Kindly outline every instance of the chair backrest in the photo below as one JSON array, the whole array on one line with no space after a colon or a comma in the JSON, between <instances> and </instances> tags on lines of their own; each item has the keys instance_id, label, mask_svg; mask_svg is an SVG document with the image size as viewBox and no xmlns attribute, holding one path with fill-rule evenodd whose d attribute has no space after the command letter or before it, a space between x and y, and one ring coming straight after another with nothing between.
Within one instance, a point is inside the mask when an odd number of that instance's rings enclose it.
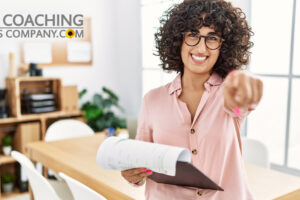
<instances>
[{"instance_id":1,"label":"chair backrest","mask_svg":"<svg viewBox=\"0 0 300 200\"><path fill-rule=\"evenodd\" d=\"M75 200L81 200L85 199L92 200L106 200L106 198L101 195L85 185L74 179L70 177L65 174L60 172L59 175L59 176L65 180L71 191Z\"/></svg>"},{"instance_id":2,"label":"chair backrest","mask_svg":"<svg viewBox=\"0 0 300 200\"><path fill-rule=\"evenodd\" d=\"M57 121L50 125L51 126L47 129L45 137L45 141L53 141L71 138L90 136L94 134L94 132L89 126L82 122L81 121L68 119L69 120L61 120Z\"/></svg>"},{"instance_id":3,"label":"chair backrest","mask_svg":"<svg viewBox=\"0 0 300 200\"><path fill-rule=\"evenodd\" d=\"M265 144L257 140L245 137L242 137L243 154L243 158L246 163L249 163L257 165L268 168L270 167L269 159L269 155L268 150Z\"/></svg>"},{"instance_id":4,"label":"chair backrest","mask_svg":"<svg viewBox=\"0 0 300 200\"><path fill-rule=\"evenodd\" d=\"M21 165L25 172L28 178L31 187L33 192L34 199L37 200L60 200L60 199L55 191L48 181L41 175L40 175L34 167L33 163L24 155L16 151L12 151L11 154L12 157L17 160L17 162Z\"/></svg>"},{"instance_id":5,"label":"chair backrest","mask_svg":"<svg viewBox=\"0 0 300 200\"><path fill-rule=\"evenodd\" d=\"M138 122L137 117L127 117L126 120L127 127L129 134L129 138L134 139L136 135L137 129L137 124Z\"/></svg>"}]
</instances>

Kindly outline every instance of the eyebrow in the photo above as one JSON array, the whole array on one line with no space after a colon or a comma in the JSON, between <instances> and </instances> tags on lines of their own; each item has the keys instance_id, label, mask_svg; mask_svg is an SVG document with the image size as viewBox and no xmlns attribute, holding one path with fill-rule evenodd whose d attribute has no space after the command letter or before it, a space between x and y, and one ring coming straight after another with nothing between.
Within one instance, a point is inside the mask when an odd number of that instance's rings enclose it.
<instances>
[{"instance_id":1,"label":"eyebrow","mask_svg":"<svg viewBox=\"0 0 300 200\"><path fill-rule=\"evenodd\" d=\"M206 35L219 35L215 32L210 32Z\"/></svg>"},{"instance_id":2,"label":"eyebrow","mask_svg":"<svg viewBox=\"0 0 300 200\"><path fill-rule=\"evenodd\" d=\"M218 36L220 35L216 32L210 32L206 35L211 36ZM194 33L200 34L198 33L201 33L197 30L193 30L189 32Z\"/></svg>"}]
</instances>

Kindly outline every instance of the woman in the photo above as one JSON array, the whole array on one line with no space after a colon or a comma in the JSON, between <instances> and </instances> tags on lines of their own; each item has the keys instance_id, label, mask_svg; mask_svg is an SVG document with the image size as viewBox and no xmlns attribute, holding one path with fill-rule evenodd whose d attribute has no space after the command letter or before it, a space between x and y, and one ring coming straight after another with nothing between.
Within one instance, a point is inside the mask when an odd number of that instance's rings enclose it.
<instances>
[{"instance_id":1,"label":"woman","mask_svg":"<svg viewBox=\"0 0 300 200\"><path fill-rule=\"evenodd\" d=\"M188 0L169 9L161 21L162 25L156 35L156 45L164 70L179 72L178 76L169 84L152 90L145 95L139 119L136 139L151 142L183 147L189 149L192 154L192 164L204 173L225 190L217 191L155 183L146 177L151 174L151 170L141 168L122 171L122 176L128 181L136 185L142 185L146 180L146 200L191 200L195 199L216 200L254 200L249 188L241 155L240 132L240 126L247 115L259 102L262 96L262 82L258 79L239 69L244 65L248 64L250 54L249 50L252 46L250 39L252 32L245 19L244 14L239 8L235 8L229 3L222 0Z\"/></svg>"}]
</instances>

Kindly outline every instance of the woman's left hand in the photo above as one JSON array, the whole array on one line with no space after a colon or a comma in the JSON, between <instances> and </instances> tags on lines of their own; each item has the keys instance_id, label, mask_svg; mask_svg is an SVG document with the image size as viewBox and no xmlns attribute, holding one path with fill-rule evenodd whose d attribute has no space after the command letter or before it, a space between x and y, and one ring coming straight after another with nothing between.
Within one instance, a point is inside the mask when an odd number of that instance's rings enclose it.
<instances>
[{"instance_id":1,"label":"woman's left hand","mask_svg":"<svg viewBox=\"0 0 300 200\"><path fill-rule=\"evenodd\" d=\"M237 108L248 109L252 110L260 101L262 96L263 90L263 84L261 80L250 75L242 71L236 70L231 72L230 72L225 79L224 84L224 103L227 108L231 110L233 110Z\"/></svg>"}]
</instances>

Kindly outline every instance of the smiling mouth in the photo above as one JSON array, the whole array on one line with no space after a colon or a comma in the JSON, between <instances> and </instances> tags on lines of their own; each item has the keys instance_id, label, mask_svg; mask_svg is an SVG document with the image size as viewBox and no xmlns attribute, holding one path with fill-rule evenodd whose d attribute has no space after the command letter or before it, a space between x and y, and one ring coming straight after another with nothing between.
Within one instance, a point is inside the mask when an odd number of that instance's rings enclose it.
<instances>
[{"instance_id":1,"label":"smiling mouth","mask_svg":"<svg viewBox=\"0 0 300 200\"><path fill-rule=\"evenodd\" d=\"M207 60L209 56L198 56L191 54L190 54L193 61L198 64L202 64Z\"/></svg>"}]
</instances>

